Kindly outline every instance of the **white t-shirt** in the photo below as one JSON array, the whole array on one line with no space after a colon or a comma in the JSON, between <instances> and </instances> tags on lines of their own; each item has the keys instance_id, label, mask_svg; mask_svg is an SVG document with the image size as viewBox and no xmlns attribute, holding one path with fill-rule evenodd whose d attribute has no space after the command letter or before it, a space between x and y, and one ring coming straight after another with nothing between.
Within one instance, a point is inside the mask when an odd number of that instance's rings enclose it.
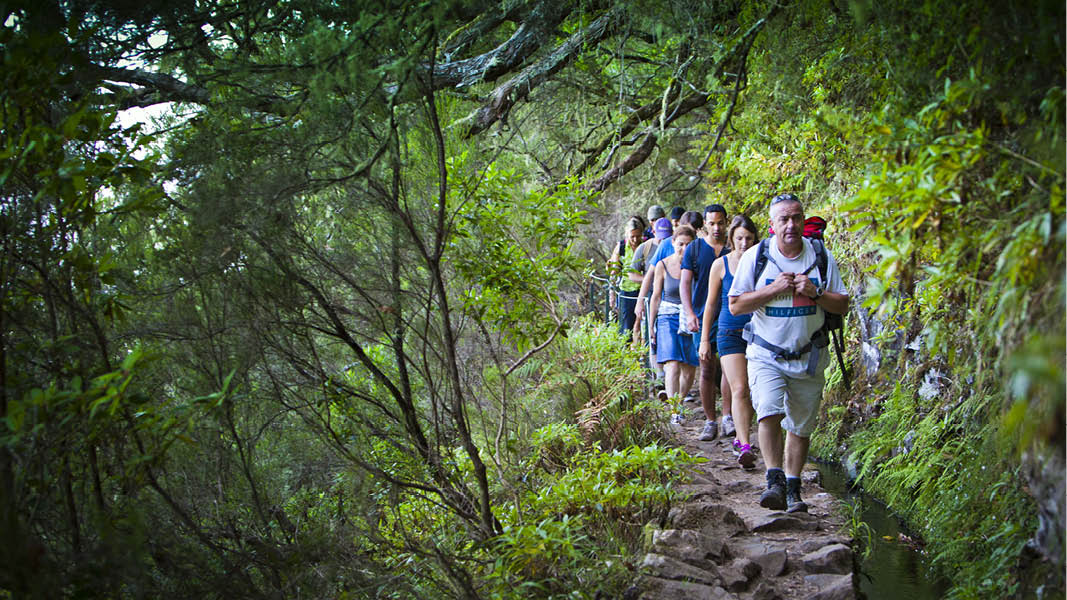
<instances>
[{"instance_id":1,"label":"white t-shirt","mask_svg":"<svg viewBox=\"0 0 1067 600\"><path fill-rule=\"evenodd\" d=\"M791 351L800 349L809 342L813 334L821 328L825 319L825 311L810 298L804 295L789 292L779 295L753 313L751 324L753 332L768 342ZM797 257L790 259L781 254L774 237L767 239L768 255L774 260L768 260L764 270L754 281L753 270L759 250L759 243L748 249L741 258L728 294L732 297L763 287L773 282L781 272L806 273L814 284L823 286L826 291L843 294L847 294L836 263L832 255L827 251L827 282L822 282L818 267L813 265L817 257L809 239L803 239L803 250ZM774 355L771 351L756 344L749 343L746 353L748 359L775 361ZM803 371L807 365L807 358L788 361L790 370Z\"/></svg>"}]
</instances>

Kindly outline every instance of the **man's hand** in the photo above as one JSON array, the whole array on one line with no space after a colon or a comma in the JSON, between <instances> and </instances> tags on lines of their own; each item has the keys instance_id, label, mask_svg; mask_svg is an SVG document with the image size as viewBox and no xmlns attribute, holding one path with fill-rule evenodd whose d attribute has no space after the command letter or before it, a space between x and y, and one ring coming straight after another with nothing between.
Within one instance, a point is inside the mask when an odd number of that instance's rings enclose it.
<instances>
[{"instance_id":1,"label":"man's hand","mask_svg":"<svg viewBox=\"0 0 1067 600\"><path fill-rule=\"evenodd\" d=\"M774 295L778 295L790 290L795 289L795 281L797 276L791 272L781 272L776 278L768 287L773 291ZM800 277L807 277L802 275Z\"/></svg>"},{"instance_id":2,"label":"man's hand","mask_svg":"<svg viewBox=\"0 0 1067 600\"><path fill-rule=\"evenodd\" d=\"M793 279L793 286L796 294L806 296L810 298L814 298L818 288L806 274L796 274Z\"/></svg>"}]
</instances>

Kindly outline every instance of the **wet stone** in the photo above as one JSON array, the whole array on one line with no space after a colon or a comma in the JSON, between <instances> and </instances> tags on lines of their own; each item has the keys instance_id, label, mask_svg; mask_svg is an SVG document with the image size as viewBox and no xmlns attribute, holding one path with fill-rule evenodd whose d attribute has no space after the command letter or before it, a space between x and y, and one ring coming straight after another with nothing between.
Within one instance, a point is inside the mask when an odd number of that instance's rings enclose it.
<instances>
[{"instance_id":1,"label":"wet stone","mask_svg":"<svg viewBox=\"0 0 1067 600\"><path fill-rule=\"evenodd\" d=\"M753 600L783 600L777 589L769 583L764 581L759 583L753 592L751 598Z\"/></svg>"},{"instance_id":2,"label":"wet stone","mask_svg":"<svg viewBox=\"0 0 1067 600\"><path fill-rule=\"evenodd\" d=\"M756 487L750 482L746 480L739 480L730 482L723 487L729 492L748 492L756 489Z\"/></svg>"},{"instance_id":3,"label":"wet stone","mask_svg":"<svg viewBox=\"0 0 1067 600\"><path fill-rule=\"evenodd\" d=\"M817 591L807 596L804 600L856 600L856 593L853 584L853 579L851 575L816 574L805 576L804 581L817 587Z\"/></svg>"},{"instance_id":4,"label":"wet stone","mask_svg":"<svg viewBox=\"0 0 1067 600\"><path fill-rule=\"evenodd\" d=\"M843 544L833 544L803 556L801 562L806 570L812 573L852 574L853 555L850 547Z\"/></svg>"},{"instance_id":5,"label":"wet stone","mask_svg":"<svg viewBox=\"0 0 1067 600\"><path fill-rule=\"evenodd\" d=\"M817 470L811 470L807 471L803 471L801 474L802 483L812 485L821 485L821 472Z\"/></svg>"},{"instance_id":6,"label":"wet stone","mask_svg":"<svg viewBox=\"0 0 1067 600\"><path fill-rule=\"evenodd\" d=\"M677 491L685 497L688 501L707 500L717 500L721 498L718 486L711 484L683 484L676 487Z\"/></svg>"},{"instance_id":7,"label":"wet stone","mask_svg":"<svg viewBox=\"0 0 1067 600\"><path fill-rule=\"evenodd\" d=\"M797 548L802 552L807 553L814 552L828 546L836 544L841 544L850 545L849 539L838 536L830 536L828 537L822 537L801 541Z\"/></svg>"},{"instance_id":8,"label":"wet stone","mask_svg":"<svg viewBox=\"0 0 1067 600\"><path fill-rule=\"evenodd\" d=\"M711 502L700 502L680 506L671 510L668 520L675 529L700 529L704 535L709 535L723 537L729 537L746 530L745 523L732 509L725 505Z\"/></svg>"}]
</instances>

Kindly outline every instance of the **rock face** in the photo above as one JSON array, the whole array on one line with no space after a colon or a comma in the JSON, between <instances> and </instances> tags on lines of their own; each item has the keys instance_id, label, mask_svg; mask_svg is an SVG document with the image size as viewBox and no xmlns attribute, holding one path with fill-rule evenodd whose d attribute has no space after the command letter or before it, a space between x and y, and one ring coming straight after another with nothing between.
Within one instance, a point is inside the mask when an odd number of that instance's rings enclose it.
<instances>
[{"instance_id":1,"label":"rock face","mask_svg":"<svg viewBox=\"0 0 1067 600\"><path fill-rule=\"evenodd\" d=\"M693 479L680 489L685 498L669 513L666 528L653 530L646 537L647 552L638 569L639 573L624 597L630 600L707 599L783 600L807 598L822 600L851 600L858 597L854 587L852 542L842 530L842 518L833 511L834 498L823 491L812 472L805 472L802 494L809 507L809 513L788 513L766 510L757 504L765 483L762 459L753 471L737 468L728 438L705 443L696 440L702 421L692 419L678 431L679 441L691 454L704 456L709 460L696 468Z\"/></svg>"}]
</instances>

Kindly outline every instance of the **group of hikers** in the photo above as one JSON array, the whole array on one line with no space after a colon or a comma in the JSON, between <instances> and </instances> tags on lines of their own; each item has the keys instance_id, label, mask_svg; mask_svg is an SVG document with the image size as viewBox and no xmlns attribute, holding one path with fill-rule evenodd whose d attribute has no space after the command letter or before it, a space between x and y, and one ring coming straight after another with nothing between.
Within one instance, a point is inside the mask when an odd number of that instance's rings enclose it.
<instances>
[{"instance_id":1,"label":"group of hikers","mask_svg":"<svg viewBox=\"0 0 1067 600\"><path fill-rule=\"evenodd\" d=\"M770 237L760 241L760 232L750 218L741 214L729 219L725 206L710 203L702 213L675 207L668 216L660 205L648 208L647 223L638 216L630 219L607 264L617 278L617 307L620 332L636 345L644 343L648 331L650 361L663 381L657 395L673 407L672 424L684 423L682 405L699 371L698 391L705 419L699 440L712 441L721 436L735 436L732 445L740 467L753 470L758 459L752 448L759 448L766 470L767 486L760 499L761 507L789 512L808 511L801 497L801 471L807 459L810 436L816 424L828 360L828 324L848 310L850 300L836 263L820 240L806 238L804 207L795 195L786 193L770 199ZM753 413L757 419L758 445L749 437ZM718 419L715 399L722 396L722 420Z\"/></svg>"}]
</instances>

